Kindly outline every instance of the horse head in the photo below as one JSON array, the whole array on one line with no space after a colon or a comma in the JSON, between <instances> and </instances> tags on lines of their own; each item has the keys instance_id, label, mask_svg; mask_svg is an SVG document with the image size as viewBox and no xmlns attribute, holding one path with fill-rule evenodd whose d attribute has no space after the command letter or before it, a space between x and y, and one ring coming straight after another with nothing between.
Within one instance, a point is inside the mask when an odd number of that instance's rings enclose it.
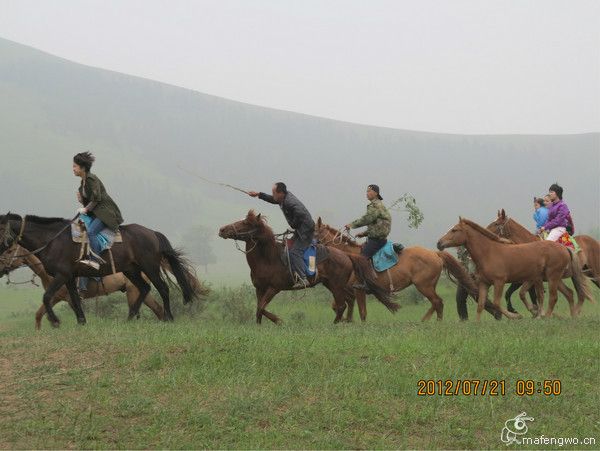
<instances>
[{"instance_id":1,"label":"horse head","mask_svg":"<svg viewBox=\"0 0 600 451\"><path fill-rule=\"evenodd\" d=\"M442 250L451 247L456 247L464 245L466 243L467 237L465 229L465 226L461 217L459 217L459 222L455 225L444 235L438 240L437 245L437 249Z\"/></svg>"},{"instance_id":2,"label":"horse head","mask_svg":"<svg viewBox=\"0 0 600 451\"><path fill-rule=\"evenodd\" d=\"M245 218L230 224L221 227L219 231L219 237L226 239L230 239L242 241L249 241L256 238L257 236L267 228L265 220L260 213L257 216L254 211L250 210Z\"/></svg>"},{"instance_id":3,"label":"horse head","mask_svg":"<svg viewBox=\"0 0 600 451\"><path fill-rule=\"evenodd\" d=\"M502 210L498 210L497 219L490 223L486 228L489 231L497 235L502 238L507 238L510 236L510 232L508 226L510 219L506 214L504 209L500 209Z\"/></svg>"}]
</instances>

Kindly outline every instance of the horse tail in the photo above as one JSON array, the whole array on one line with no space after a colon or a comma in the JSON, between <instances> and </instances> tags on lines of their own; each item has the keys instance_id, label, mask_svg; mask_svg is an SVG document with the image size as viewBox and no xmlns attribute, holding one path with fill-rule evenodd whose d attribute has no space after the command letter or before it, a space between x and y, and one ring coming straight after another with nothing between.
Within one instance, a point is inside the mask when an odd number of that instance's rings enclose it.
<instances>
[{"instance_id":1,"label":"horse tail","mask_svg":"<svg viewBox=\"0 0 600 451\"><path fill-rule=\"evenodd\" d=\"M586 275L591 279L594 284L600 288L600 243L592 237L585 235L577 236L577 242L579 243L586 255L586 267L587 265Z\"/></svg>"},{"instance_id":2,"label":"horse tail","mask_svg":"<svg viewBox=\"0 0 600 451\"><path fill-rule=\"evenodd\" d=\"M571 249L567 248L569 252L571 260L570 266L571 268L572 281L579 297L589 299L592 303L595 302L592 295L588 282L581 264L579 259L576 253Z\"/></svg>"},{"instance_id":3,"label":"horse tail","mask_svg":"<svg viewBox=\"0 0 600 451\"><path fill-rule=\"evenodd\" d=\"M354 272L361 283L364 283L368 291L372 294L390 311L394 314L401 306L395 302L391 301L390 292L381 287L377 283L377 276L369 260L361 255L347 254L352 262Z\"/></svg>"},{"instance_id":4,"label":"horse tail","mask_svg":"<svg viewBox=\"0 0 600 451\"><path fill-rule=\"evenodd\" d=\"M198 289L201 285L194 273L195 273L191 265L183 255L182 251L172 247L168 239L161 232L154 232L159 242L159 251L170 267L172 273L175 277L183 295L184 305L198 298L201 293Z\"/></svg>"},{"instance_id":5,"label":"horse tail","mask_svg":"<svg viewBox=\"0 0 600 451\"><path fill-rule=\"evenodd\" d=\"M446 251L438 251L437 253L443 262L445 271L451 280L455 277L456 283L465 289L467 293L477 300L479 291L477 286L469 274L458 260Z\"/></svg>"}]
</instances>

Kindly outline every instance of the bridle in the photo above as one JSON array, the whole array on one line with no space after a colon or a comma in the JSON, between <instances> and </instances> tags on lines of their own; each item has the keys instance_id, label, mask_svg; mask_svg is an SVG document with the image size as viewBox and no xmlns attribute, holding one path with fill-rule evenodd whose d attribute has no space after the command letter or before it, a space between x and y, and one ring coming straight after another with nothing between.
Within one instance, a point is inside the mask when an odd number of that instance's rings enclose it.
<instances>
[{"instance_id":1,"label":"bridle","mask_svg":"<svg viewBox=\"0 0 600 451\"><path fill-rule=\"evenodd\" d=\"M248 254L255 250L259 242L254 238L254 234L258 231L258 227L247 231L242 232L238 232L236 229L235 224L230 224L234 232L234 237L233 237L235 245L237 250L247 255ZM248 236L252 243L252 247L248 250L242 249L238 242L238 239L242 239L243 236Z\"/></svg>"},{"instance_id":2,"label":"bridle","mask_svg":"<svg viewBox=\"0 0 600 451\"><path fill-rule=\"evenodd\" d=\"M19 244L23 237L24 232L27 218L27 215L21 218L21 224L19 233L15 241L15 237L10 226L10 220L7 219L5 235L4 240L4 244L7 248L15 244ZM71 224L75 222L79 215L78 213L77 215L69 221L69 223L62 228L43 245L33 251L24 254L18 255L14 254L11 258L11 261L17 258L25 257L31 255L35 255L43 250L55 239L71 226Z\"/></svg>"},{"instance_id":3,"label":"bridle","mask_svg":"<svg viewBox=\"0 0 600 451\"><path fill-rule=\"evenodd\" d=\"M321 229L317 230L318 239L320 243L326 246L329 245L340 245L344 243L344 229L342 228L337 230L333 237L328 240L323 240L321 237ZM351 240L357 240L348 230L346 233ZM328 237L331 236L331 230L327 227L323 227L328 235Z\"/></svg>"},{"instance_id":4,"label":"bridle","mask_svg":"<svg viewBox=\"0 0 600 451\"><path fill-rule=\"evenodd\" d=\"M503 238L507 238L507 240L510 236L509 225L510 217L506 217L504 223L500 224L496 223L497 231L497 235L498 235Z\"/></svg>"}]
</instances>

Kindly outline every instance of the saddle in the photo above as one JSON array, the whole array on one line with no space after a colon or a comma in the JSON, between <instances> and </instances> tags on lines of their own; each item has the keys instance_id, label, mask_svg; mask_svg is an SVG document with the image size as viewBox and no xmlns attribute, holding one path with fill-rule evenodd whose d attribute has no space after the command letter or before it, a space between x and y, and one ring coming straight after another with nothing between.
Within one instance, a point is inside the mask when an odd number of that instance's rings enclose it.
<instances>
[{"instance_id":1,"label":"saddle","mask_svg":"<svg viewBox=\"0 0 600 451\"><path fill-rule=\"evenodd\" d=\"M71 231L72 241L76 243L82 243L89 244L89 239L85 225L80 221L71 224ZM122 236L120 231L115 232L108 228L104 228L100 233L100 234L110 245L106 248L110 248L114 243L122 243Z\"/></svg>"}]
</instances>

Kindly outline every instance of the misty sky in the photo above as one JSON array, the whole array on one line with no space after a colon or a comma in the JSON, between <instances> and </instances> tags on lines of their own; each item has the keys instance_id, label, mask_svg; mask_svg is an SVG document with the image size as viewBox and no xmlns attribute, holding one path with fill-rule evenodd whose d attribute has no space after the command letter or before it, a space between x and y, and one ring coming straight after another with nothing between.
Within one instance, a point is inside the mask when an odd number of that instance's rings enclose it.
<instances>
[{"instance_id":1,"label":"misty sky","mask_svg":"<svg viewBox=\"0 0 600 451\"><path fill-rule=\"evenodd\" d=\"M249 1L117 0L0 0L0 36L82 63L149 78L240 101L348 121L406 129L458 133L572 133L600 131L600 1L463 1L393 1L255 0Z\"/></svg>"}]
</instances>

